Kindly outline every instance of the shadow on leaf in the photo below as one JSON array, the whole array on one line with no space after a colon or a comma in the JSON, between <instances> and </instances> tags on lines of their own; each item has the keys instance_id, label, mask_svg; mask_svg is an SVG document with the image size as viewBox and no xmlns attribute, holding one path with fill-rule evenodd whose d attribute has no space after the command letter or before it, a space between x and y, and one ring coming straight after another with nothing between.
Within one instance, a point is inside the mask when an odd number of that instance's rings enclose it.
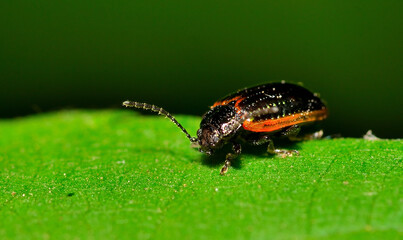
<instances>
[{"instance_id":1,"label":"shadow on leaf","mask_svg":"<svg viewBox=\"0 0 403 240\"><path fill-rule=\"evenodd\" d=\"M243 156L248 155L254 156L254 157L262 159L271 159L277 156L267 153L267 144L256 146L248 144L242 144L242 152L240 156L233 160L231 166L237 169L242 168L242 160ZM204 154L201 158L202 164L210 167L211 168L215 168L218 166L223 165L226 157L226 154L232 152L231 144L228 144L222 148L216 151L213 155L209 156ZM275 147L281 149L289 149L300 150L300 147L298 143L299 142L295 142L283 139L276 139L275 142Z\"/></svg>"}]
</instances>

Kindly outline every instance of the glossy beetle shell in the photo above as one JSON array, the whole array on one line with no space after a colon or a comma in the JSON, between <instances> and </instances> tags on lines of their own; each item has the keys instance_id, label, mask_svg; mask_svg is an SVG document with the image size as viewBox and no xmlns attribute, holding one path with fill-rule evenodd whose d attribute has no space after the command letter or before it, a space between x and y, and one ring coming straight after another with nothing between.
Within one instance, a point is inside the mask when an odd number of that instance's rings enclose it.
<instances>
[{"instance_id":1,"label":"glossy beetle shell","mask_svg":"<svg viewBox=\"0 0 403 240\"><path fill-rule=\"evenodd\" d=\"M262 135L269 135L289 128L296 125L303 126L325 119L328 114L326 106L317 95L313 93L301 86L283 82L281 83L271 83L244 89L229 95L214 103L210 110L204 115L198 131L198 141L203 151L208 153L230 141L236 141L237 138L248 141L252 132Z\"/></svg>"}]
</instances>

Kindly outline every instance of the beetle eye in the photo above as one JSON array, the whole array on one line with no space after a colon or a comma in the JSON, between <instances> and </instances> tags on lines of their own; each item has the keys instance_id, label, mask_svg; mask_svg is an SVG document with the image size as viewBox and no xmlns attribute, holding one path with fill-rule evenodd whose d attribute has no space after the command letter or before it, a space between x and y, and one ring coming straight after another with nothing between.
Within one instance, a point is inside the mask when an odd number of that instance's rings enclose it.
<instances>
[{"instance_id":1,"label":"beetle eye","mask_svg":"<svg viewBox=\"0 0 403 240\"><path fill-rule=\"evenodd\" d=\"M220 141L220 135L218 131L215 131L213 135L212 134L213 145L214 145L218 142Z\"/></svg>"}]
</instances>

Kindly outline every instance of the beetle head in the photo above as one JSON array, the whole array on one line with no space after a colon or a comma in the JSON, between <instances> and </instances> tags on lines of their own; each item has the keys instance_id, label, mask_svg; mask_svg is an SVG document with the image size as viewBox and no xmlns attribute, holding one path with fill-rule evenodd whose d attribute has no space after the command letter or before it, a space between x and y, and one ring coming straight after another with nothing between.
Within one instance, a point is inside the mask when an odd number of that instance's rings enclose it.
<instances>
[{"instance_id":1,"label":"beetle head","mask_svg":"<svg viewBox=\"0 0 403 240\"><path fill-rule=\"evenodd\" d=\"M237 131L241 126L239 116L236 111L234 107L230 105L225 105L223 106L217 106L209 111L204 115L200 125L200 128L197 132L197 138L200 149L199 150L209 155L213 153L217 149L221 148L225 144L232 138L233 138Z\"/></svg>"},{"instance_id":2,"label":"beetle head","mask_svg":"<svg viewBox=\"0 0 403 240\"><path fill-rule=\"evenodd\" d=\"M222 141L221 140L222 138L218 130L213 128L203 127L205 128L200 128L197 132L199 148L199 151L205 153L209 155L211 155L215 149L219 149L222 145Z\"/></svg>"}]
</instances>

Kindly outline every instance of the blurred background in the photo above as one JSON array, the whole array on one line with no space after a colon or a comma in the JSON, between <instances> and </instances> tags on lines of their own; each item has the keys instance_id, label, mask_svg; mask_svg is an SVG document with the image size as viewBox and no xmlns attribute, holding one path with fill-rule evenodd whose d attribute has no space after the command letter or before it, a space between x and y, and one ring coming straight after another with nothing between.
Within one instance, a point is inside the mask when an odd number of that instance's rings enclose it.
<instances>
[{"instance_id":1,"label":"blurred background","mask_svg":"<svg viewBox=\"0 0 403 240\"><path fill-rule=\"evenodd\" d=\"M128 99L152 103L163 107L174 114L202 115L214 101L238 89L272 81L286 80L292 82L302 82L307 88L320 93L330 109L330 117L325 123L325 134L340 133L344 136L361 137L368 129L372 129L375 135L385 138L401 138L403 133L402 89L403 85L402 29L402 1L254 1L104 1L50 1L46 0L26 1L5 0L0 2L0 118L10 118L63 109L80 108L121 108L121 102Z\"/></svg>"}]
</instances>

